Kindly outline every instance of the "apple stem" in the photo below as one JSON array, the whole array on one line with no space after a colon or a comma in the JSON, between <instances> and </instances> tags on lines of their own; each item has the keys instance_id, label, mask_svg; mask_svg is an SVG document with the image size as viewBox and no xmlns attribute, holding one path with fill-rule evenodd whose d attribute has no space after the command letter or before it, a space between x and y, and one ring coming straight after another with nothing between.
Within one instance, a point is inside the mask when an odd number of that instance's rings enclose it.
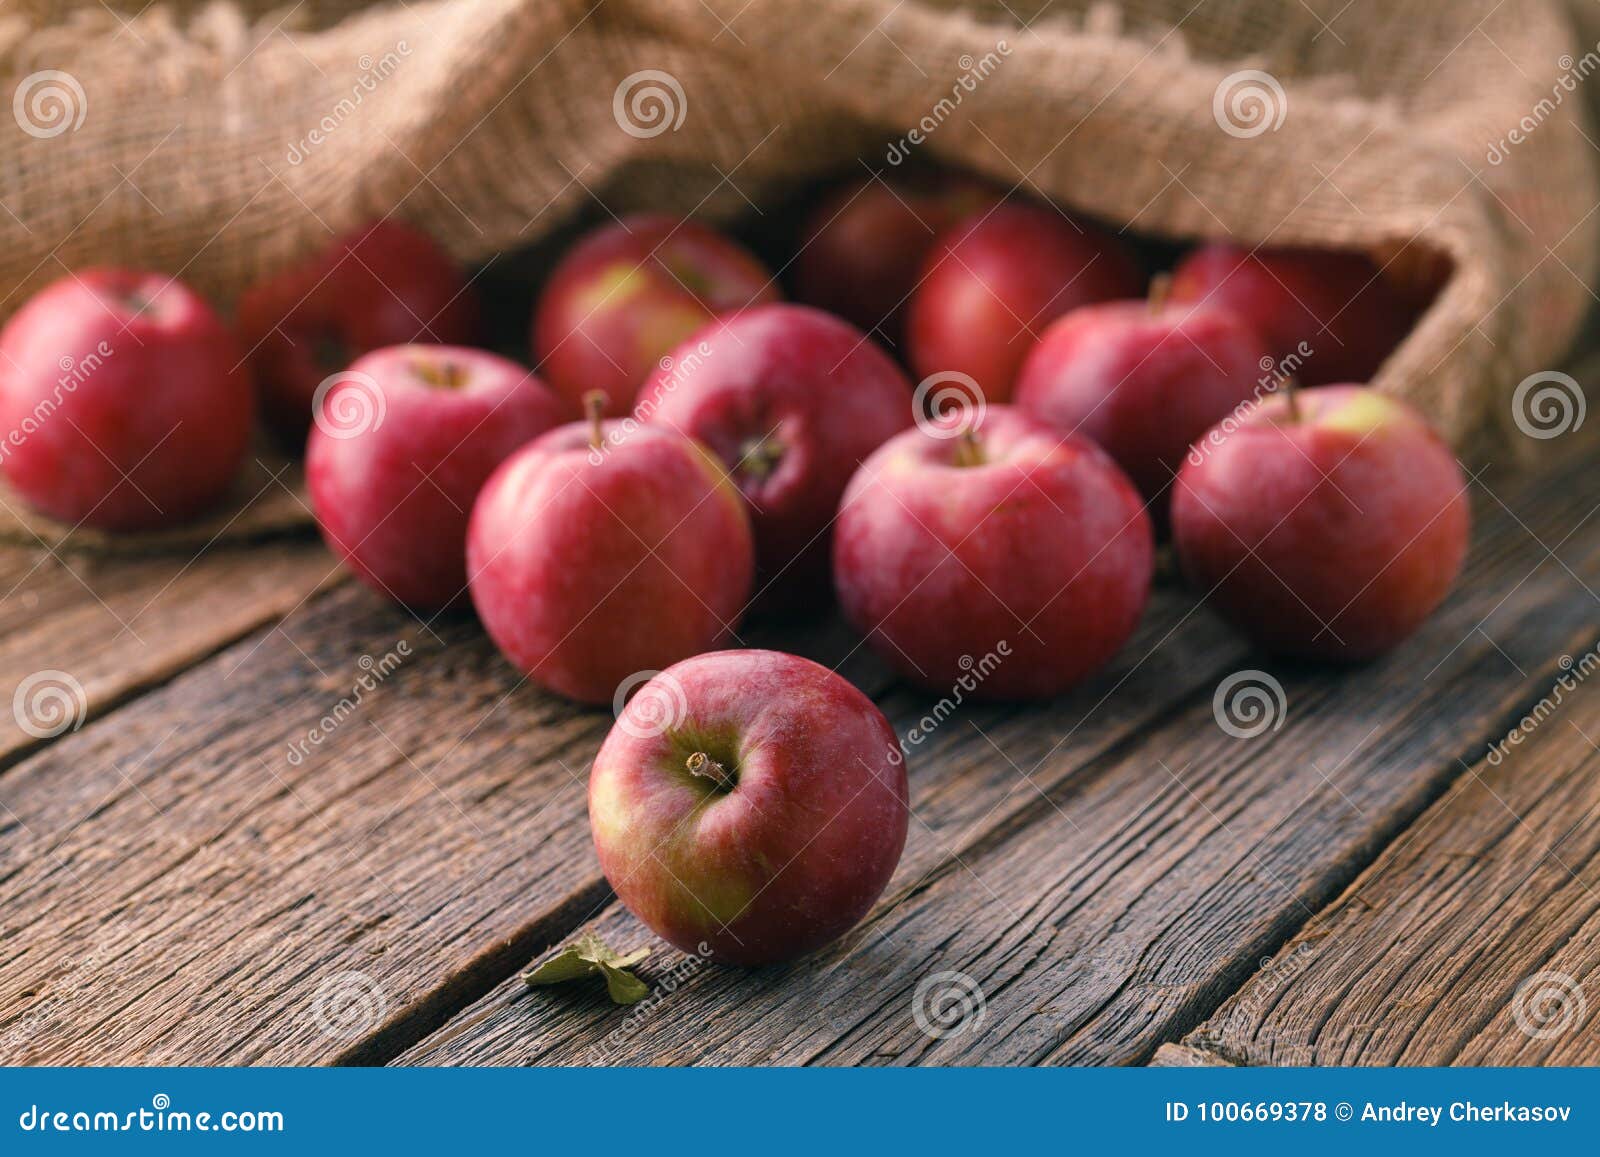
<instances>
[{"instance_id":1,"label":"apple stem","mask_svg":"<svg viewBox=\"0 0 1600 1157\"><path fill-rule=\"evenodd\" d=\"M1291 421L1297 423L1301 421L1301 412L1298 395L1299 385L1296 377L1291 374L1282 378L1281 387L1285 391L1288 415Z\"/></svg>"},{"instance_id":2,"label":"apple stem","mask_svg":"<svg viewBox=\"0 0 1600 1157\"><path fill-rule=\"evenodd\" d=\"M136 315L141 314L153 304L153 298L140 290L130 290L121 295L122 304L131 312Z\"/></svg>"},{"instance_id":3,"label":"apple stem","mask_svg":"<svg viewBox=\"0 0 1600 1157\"><path fill-rule=\"evenodd\" d=\"M982 465L985 460L982 448L975 431L970 428L962 432L955 447L954 462L958 467L971 467Z\"/></svg>"},{"instance_id":4,"label":"apple stem","mask_svg":"<svg viewBox=\"0 0 1600 1157\"><path fill-rule=\"evenodd\" d=\"M1171 273L1158 273L1151 280L1147 296L1148 309L1151 314L1158 313L1164 306L1171 289L1172 277Z\"/></svg>"},{"instance_id":5,"label":"apple stem","mask_svg":"<svg viewBox=\"0 0 1600 1157\"><path fill-rule=\"evenodd\" d=\"M736 782L723 765L702 751L696 751L688 757L686 764L687 770L694 775L711 779L721 788L729 790L736 786Z\"/></svg>"},{"instance_id":6,"label":"apple stem","mask_svg":"<svg viewBox=\"0 0 1600 1157\"><path fill-rule=\"evenodd\" d=\"M419 358L410 363L412 370L416 377L430 387L454 390L466 385L468 378L467 370L455 363L447 360L438 364Z\"/></svg>"},{"instance_id":7,"label":"apple stem","mask_svg":"<svg viewBox=\"0 0 1600 1157\"><path fill-rule=\"evenodd\" d=\"M591 426L590 437L591 450L602 450L604 437L603 424L603 417L609 402L609 396L605 391L596 389L585 392L583 396L584 407Z\"/></svg>"}]
</instances>

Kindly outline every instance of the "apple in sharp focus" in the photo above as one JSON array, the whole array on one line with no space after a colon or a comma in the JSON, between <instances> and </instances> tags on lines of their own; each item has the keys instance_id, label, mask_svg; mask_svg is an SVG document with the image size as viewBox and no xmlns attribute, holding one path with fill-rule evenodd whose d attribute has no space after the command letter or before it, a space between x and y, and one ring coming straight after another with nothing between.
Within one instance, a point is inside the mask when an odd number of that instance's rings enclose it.
<instances>
[{"instance_id":1,"label":"apple in sharp focus","mask_svg":"<svg viewBox=\"0 0 1600 1157\"><path fill-rule=\"evenodd\" d=\"M1412 327L1419 313L1417 300L1400 290L1369 257L1356 252L1294 248L1251 250L1233 243L1212 243L1193 250L1174 269L1170 299L1176 303L1204 302L1230 309L1259 330L1276 358L1295 360L1283 369L1307 385L1368 381Z\"/></svg>"},{"instance_id":2,"label":"apple in sharp focus","mask_svg":"<svg viewBox=\"0 0 1600 1157\"><path fill-rule=\"evenodd\" d=\"M1056 318L1081 305L1141 295L1144 283L1136 264L1121 243L1092 226L1071 221L1052 208L1009 202L969 217L940 236L927 256L921 282L912 297L906 323L908 361L919 380L938 373L960 373L975 379L988 403L1010 400L1015 377L1038 335Z\"/></svg>"},{"instance_id":3,"label":"apple in sharp focus","mask_svg":"<svg viewBox=\"0 0 1600 1157\"><path fill-rule=\"evenodd\" d=\"M941 693L961 682L967 696L994 699L1046 698L1066 690L1105 664L1133 631L1147 599L1153 568L1153 531L1136 488L1101 448L1008 406L990 406L980 427L948 438L923 426L895 436L868 459L845 493L835 534L835 578L841 609L883 658L912 682Z\"/></svg>"},{"instance_id":4,"label":"apple in sharp focus","mask_svg":"<svg viewBox=\"0 0 1600 1157\"><path fill-rule=\"evenodd\" d=\"M1172 525L1175 547L1185 574L1212 606L1242 632L1270 651L1313 658L1364 659L1383 653L1414 632L1447 594L1462 564L1468 542L1469 508L1461 469L1444 443L1414 409L1395 399L1352 384L1275 395L1237 423L1198 442L1173 486Z\"/></svg>"},{"instance_id":5,"label":"apple in sharp focus","mask_svg":"<svg viewBox=\"0 0 1600 1157\"><path fill-rule=\"evenodd\" d=\"M215 505L227 493L245 459L255 400L236 340L215 312L185 284L164 275L120 269L82 271L54 282L32 297L0 331L0 457L9 483L29 505L60 521L114 531L151 529L178 523Z\"/></svg>"},{"instance_id":6,"label":"apple in sharp focus","mask_svg":"<svg viewBox=\"0 0 1600 1157\"><path fill-rule=\"evenodd\" d=\"M405 345L369 352L340 374L326 396L307 443L306 464L310 497L323 537L365 583L401 603L419 609L441 609L466 595L465 541L469 516L478 492L494 469L516 449L570 417L565 403L522 366L481 350L435 345Z\"/></svg>"},{"instance_id":7,"label":"apple in sharp focus","mask_svg":"<svg viewBox=\"0 0 1600 1157\"><path fill-rule=\"evenodd\" d=\"M1052 324L1027 358L1017 382L1017 407L1065 431L1081 433L1105 448L1138 486L1158 524L1164 524L1170 485L1192 442L1252 396L1272 390L1274 361L1258 333L1235 313L1217 306L1175 304L1154 300L1081 306Z\"/></svg>"},{"instance_id":8,"label":"apple in sharp focus","mask_svg":"<svg viewBox=\"0 0 1600 1157\"><path fill-rule=\"evenodd\" d=\"M251 287L240 297L237 326L259 388L264 421L287 447L298 451L310 430L314 394L323 381L368 351L388 346L422 342L471 346L478 341L479 304L460 266L426 234L400 222L383 220L341 235L315 256Z\"/></svg>"},{"instance_id":9,"label":"apple in sharp focus","mask_svg":"<svg viewBox=\"0 0 1600 1157\"><path fill-rule=\"evenodd\" d=\"M756 544L761 601L770 609L788 609L827 601L831 528L841 495L859 464L883 442L912 423L912 388L902 372L877 345L849 323L806 306L778 304L753 308L709 326L673 352L642 389L634 416L694 437L713 449L749 503Z\"/></svg>"},{"instance_id":10,"label":"apple in sharp focus","mask_svg":"<svg viewBox=\"0 0 1600 1157\"><path fill-rule=\"evenodd\" d=\"M595 759L589 786L589 818L602 869L621 901L656 933L686 952L708 947L713 961L749 965L794 959L838 939L862 918L891 879L907 835L907 777L896 735L873 702L837 674L798 656L759 649L705 654L670 667L640 688L623 710Z\"/></svg>"},{"instance_id":11,"label":"apple in sharp focus","mask_svg":"<svg viewBox=\"0 0 1600 1157\"><path fill-rule=\"evenodd\" d=\"M705 446L668 428L601 421L604 397L590 398L591 420L557 427L510 456L483 487L472 512L467 535L467 567L472 601L486 629L503 654L538 685L583 702L609 702L623 681L643 670L659 670L729 639L750 594L755 557L744 501Z\"/></svg>"},{"instance_id":12,"label":"apple in sharp focus","mask_svg":"<svg viewBox=\"0 0 1600 1157\"><path fill-rule=\"evenodd\" d=\"M957 222L1002 200L1002 192L982 180L957 172L938 170L926 173L878 175L836 186L820 200L808 217L794 261L795 296L800 301L835 314L895 345L901 342L904 309L916 287L923 263L937 236Z\"/></svg>"},{"instance_id":13,"label":"apple in sharp focus","mask_svg":"<svg viewBox=\"0 0 1600 1157\"><path fill-rule=\"evenodd\" d=\"M666 354L717 315L781 297L774 279L757 259L740 246L702 223L661 215L643 213L600 227L581 239L561 260L541 293L533 318L532 343L538 369L549 383L578 405L591 389L607 393L613 414L627 413L640 386Z\"/></svg>"}]
</instances>

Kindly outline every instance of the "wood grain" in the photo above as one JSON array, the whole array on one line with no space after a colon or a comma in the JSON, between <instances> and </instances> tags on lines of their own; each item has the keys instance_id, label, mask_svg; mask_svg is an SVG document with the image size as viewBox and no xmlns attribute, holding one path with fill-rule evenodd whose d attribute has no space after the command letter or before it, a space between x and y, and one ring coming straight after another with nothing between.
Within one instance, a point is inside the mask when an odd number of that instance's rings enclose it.
<instances>
[{"instance_id":1,"label":"wood grain","mask_svg":"<svg viewBox=\"0 0 1600 1157\"><path fill-rule=\"evenodd\" d=\"M1162 1044L1156 1051L1151 1063L1155 1066L1189 1068L1232 1067L1229 1062L1215 1053L1181 1044L1170 1044Z\"/></svg>"},{"instance_id":2,"label":"wood grain","mask_svg":"<svg viewBox=\"0 0 1600 1157\"><path fill-rule=\"evenodd\" d=\"M585 820L586 766L610 722L610 712L576 709L519 684L472 623L439 623L437 641L363 591L344 590L320 599L266 635L244 642L13 769L6 787L13 822L0 836L0 1061L77 1063L263 1063L385 1059L421 1037L606 903ZM1156 717L1237 655L1235 643L1175 592L1165 594L1107 683L1062 702L1056 715L1027 725L1042 744L1062 740L1057 770L1089 760ZM986 827L986 813L1016 814L1035 796L969 727L940 732L919 758L965 768L941 788L924 778L919 814L941 845ZM837 621L748 639L828 659L872 693L889 686L882 670ZM296 766L285 753L349 692L361 657L390 653L403 638L415 646L412 655ZM927 708L927 701L895 690L889 706L902 726ZM1015 724L1019 708L996 708L974 719ZM1167 635L1162 662L1139 662Z\"/></svg>"},{"instance_id":3,"label":"wood grain","mask_svg":"<svg viewBox=\"0 0 1600 1157\"><path fill-rule=\"evenodd\" d=\"M1557 656L1593 631L1594 607L1585 586L1600 583L1600 530L1581 455L1539 482L1492 480L1494 498L1480 493L1480 524L1468 572L1450 600L1417 638L1383 661L1353 671L1266 664L1287 690L1287 718L1282 730L1243 740L1223 733L1212 714L1213 665L1198 686L1187 678L1216 657L1180 632L1158 648L1152 664L1189 691L1158 725L1095 751L1053 748L1075 714L1060 708L965 716L912 764L913 837L898 875L871 918L842 944L795 965L748 972L701 965L661 948L645 970L663 981L659 999L630 1012L613 1009L595 991L520 991L513 979L400 1059L405 1063L1137 1063L1202 1019L1438 796L1461 771L1455 758L1501 732ZM975 1029L937 1039L917 1027L912 1011L919 985L951 971L982 989L986 1011ZM623 950L652 942L648 933L615 904L589 926ZM1559 559L1537 546L1561 542ZM1242 665L1235 652L1219 670Z\"/></svg>"},{"instance_id":4,"label":"wood grain","mask_svg":"<svg viewBox=\"0 0 1600 1157\"><path fill-rule=\"evenodd\" d=\"M1580 460L1538 482L1494 483L1503 503L1486 499L1468 576L1418 641L1359 673L1273 666L1290 703L1283 730L1246 741L1223 734L1212 716L1211 692L1224 673L1261 663L1179 591L1161 591L1137 639L1100 681L1048 707L966 707L912 753L913 835L896 881L871 919L833 950L788 968L738 972L657 953L645 972L663 991L629 1015L582 991L522 996L509 978L531 955L589 925L625 948L650 941L598 877L584 817L584 773L610 712L579 710L521 686L471 622L451 618L425 626L358 589L330 592L150 691L8 770L0 819L0 1061L32 1063L438 1061L857 1062L1142 1060L1206 1016L1453 781L1456 755L1504 730L1551 659L1594 624L1579 579L1598 586L1600 541ZM902 733L932 707L931 699L896 687L836 621L746 637L832 662L879 699ZM981 983L987 1003L982 1032L933 1041L914 1026L909 1005L920 980L952 968ZM374 668L388 674L357 695Z\"/></svg>"},{"instance_id":5,"label":"wood grain","mask_svg":"<svg viewBox=\"0 0 1600 1157\"><path fill-rule=\"evenodd\" d=\"M1569 656L1576 666L1546 670L1527 739L1491 752L1482 748L1450 793L1421 816L1335 903L1321 913L1184 1042L1188 1047L1233 1063L1347 1065L1594 1065L1600 1062L1600 773L1600 686L1591 606L1591 629Z\"/></svg>"},{"instance_id":6,"label":"wood grain","mask_svg":"<svg viewBox=\"0 0 1600 1157\"><path fill-rule=\"evenodd\" d=\"M349 588L315 601L274 630L243 641L99 723L64 738L9 772L5 791L11 822L1 833L0 1058L13 1062L228 1062L332 1055L350 1044L341 1019L365 993L386 1008L403 1007L417 990L445 989L477 962L503 950L506 935L542 910L520 898L548 876L547 890L567 898L565 868L587 837L572 823L579 767L568 748L601 722L535 696L517 697L512 710L492 711L511 687L476 628L460 620L438 623L431 635L363 590ZM375 976L384 987L368 992L344 972ZM316 1003L319 986L331 976L330 1000ZM395 964L405 972L404 985L391 983ZM368 691L359 681L389 672Z\"/></svg>"},{"instance_id":7,"label":"wood grain","mask_svg":"<svg viewBox=\"0 0 1600 1157\"><path fill-rule=\"evenodd\" d=\"M185 554L113 560L94 556L12 548L0 550L0 729L0 769L50 740L24 728L22 721L43 732L104 713L287 612L322 586L339 580L333 561L318 542L290 540L275 543L270 550L216 549L196 557ZM50 715L49 685L64 689L63 715ZM22 715L10 709L19 686L33 676L49 672L25 688Z\"/></svg>"}]
</instances>

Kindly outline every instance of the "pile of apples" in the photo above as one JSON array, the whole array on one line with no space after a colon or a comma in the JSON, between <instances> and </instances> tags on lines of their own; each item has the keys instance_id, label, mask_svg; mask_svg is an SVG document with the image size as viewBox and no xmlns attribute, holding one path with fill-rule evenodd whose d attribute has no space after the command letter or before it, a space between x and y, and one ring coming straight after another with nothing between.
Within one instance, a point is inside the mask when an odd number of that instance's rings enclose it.
<instances>
[{"instance_id":1,"label":"pile of apples","mask_svg":"<svg viewBox=\"0 0 1600 1157\"><path fill-rule=\"evenodd\" d=\"M839 937L863 915L890 878L906 837L907 779L898 738L872 702L829 670L776 651L722 650L745 614L793 616L836 602L887 663L920 687L1004 700L1052 698L1101 669L1133 633L1148 598L1158 536L1169 537L1186 577L1228 621L1272 652L1338 660L1376 657L1412 633L1448 593L1467 549L1468 509L1459 465L1419 413L1362 385L1410 328L1437 286L1397 286L1360 254L1202 244L1152 279L1118 236L960 174L938 173L844 184L817 202L788 266L795 305L753 253L699 222L642 214L591 231L555 267L534 309L530 341L538 372L479 348L479 307L464 274L422 233L390 222L359 231L243 295L233 327L177 280L121 270L73 274L38 294L0 332L0 406L7 480L26 501L59 519L122 531L186 519L222 500L245 455L254 413L288 447L304 446L311 500L324 538L365 583L418 612L471 604L500 651L536 685L589 704L628 699L593 766L589 813L601 864L623 902L669 942L743 964L792 958ZM68 391L61 371L107 349ZM999 646L1005 659L968 674Z\"/></svg>"}]
</instances>

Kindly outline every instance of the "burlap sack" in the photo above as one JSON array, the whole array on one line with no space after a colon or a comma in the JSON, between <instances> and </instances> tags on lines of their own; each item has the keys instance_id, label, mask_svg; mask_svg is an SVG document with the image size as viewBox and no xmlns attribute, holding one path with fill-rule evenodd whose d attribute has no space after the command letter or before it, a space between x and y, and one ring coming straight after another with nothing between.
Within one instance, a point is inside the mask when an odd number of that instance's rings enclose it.
<instances>
[{"instance_id":1,"label":"burlap sack","mask_svg":"<svg viewBox=\"0 0 1600 1157\"><path fill-rule=\"evenodd\" d=\"M1458 445L1474 451L1510 425L1511 389L1528 372L1552 368L1588 305L1596 255L1595 138L1581 106L1598 57L1552 0L1359 0L1347 5L1265 0L1161 0L937 3L921 0L418 0L405 3L110 4L90 0L0 9L0 47L18 129L0 134L0 313L69 267L110 260L173 271L226 302L244 283L364 220L393 213L420 223L468 260L524 245L597 197L612 212L647 204L714 214L746 212L813 176L843 167L886 168L895 149L959 163L1104 219L1156 235L1364 247L1407 278L1439 254L1454 264L1445 290L1377 381L1422 406Z\"/></svg>"}]
</instances>

